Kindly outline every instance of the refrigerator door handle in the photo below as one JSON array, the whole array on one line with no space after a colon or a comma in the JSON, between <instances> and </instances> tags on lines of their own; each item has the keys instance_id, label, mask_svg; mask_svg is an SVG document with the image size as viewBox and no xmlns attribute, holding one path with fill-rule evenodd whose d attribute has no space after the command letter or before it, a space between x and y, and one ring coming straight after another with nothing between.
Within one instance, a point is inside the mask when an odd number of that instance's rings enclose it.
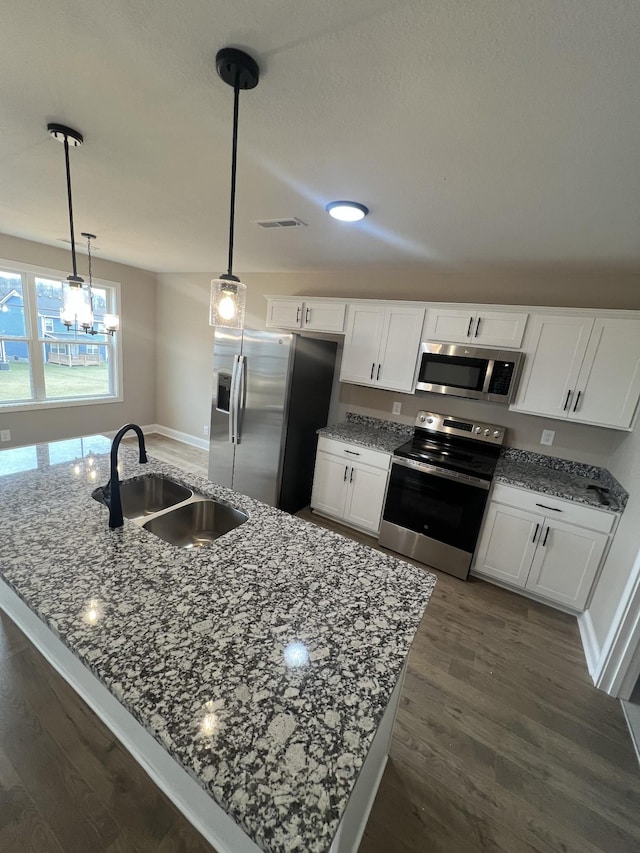
<instances>
[{"instance_id":1,"label":"refrigerator door handle","mask_svg":"<svg viewBox=\"0 0 640 853\"><path fill-rule=\"evenodd\" d=\"M241 355L237 356L238 364L238 374L236 397L235 403L236 439L236 445L241 442L242 423L246 400L246 356Z\"/></svg>"},{"instance_id":2,"label":"refrigerator door handle","mask_svg":"<svg viewBox=\"0 0 640 853\"><path fill-rule=\"evenodd\" d=\"M230 396L229 415L229 443L236 443L236 434L237 430L236 423L237 414L236 401L238 381L238 364L239 356L234 354L233 361Z\"/></svg>"}]
</instances>

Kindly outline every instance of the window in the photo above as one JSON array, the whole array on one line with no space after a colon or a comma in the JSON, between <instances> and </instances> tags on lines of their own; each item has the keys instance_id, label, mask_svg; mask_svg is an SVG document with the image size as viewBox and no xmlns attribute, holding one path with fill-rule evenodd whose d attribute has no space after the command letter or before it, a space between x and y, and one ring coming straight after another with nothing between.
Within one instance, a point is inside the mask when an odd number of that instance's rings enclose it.
<instances>
[{"instance_id":1,"label":"window","mask_svg":"<svg viewBox=\"0 0 640 853\"><path fill-rule=\"evenodd\" d=\"M93 280L94 335L87 335L79 329L67 329L60 320L63 286L67 274L0 260L0 408L24 409L106 402L120 399L121 375L118 335L112 336L105 332L103 318L105 313L119 313L119 284Z\"/></svg>"}]
</instances>

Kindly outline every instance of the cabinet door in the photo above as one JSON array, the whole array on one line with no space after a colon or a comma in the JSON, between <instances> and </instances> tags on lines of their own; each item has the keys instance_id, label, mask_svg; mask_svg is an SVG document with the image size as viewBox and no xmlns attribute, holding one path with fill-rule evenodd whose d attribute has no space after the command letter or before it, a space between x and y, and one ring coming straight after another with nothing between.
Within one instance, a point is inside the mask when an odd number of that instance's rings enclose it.
<instances>
[{"instance_id":1,"label":"cabinet door","mask_svg":"<svg viewBox=\"0 0 640 853\"><path fill-rule=\"evenodd\" d=\"M541 531L544 525L544 516L492 502L489 506L482 530L474 571L484 575L494 577L515 586L524 587L528 576Z\"/></svg>"},{"instance_id":2,"label":"cabinet door","mask_svg":"<svg viewBox=\"0 0 640 853\"><path fill-rule=\"evenodd\" d=\"M311 501L311 508L324 512L335 517L342 518L344 514L347 491L348 476L350 472L350 466L337 457L319 451L316 456L316 461Z\"/></svg>"},{"instance_id":3,"label":"cabinet door","mask_svg":"<svg viewBox=\"0 0 640 853\"><path fill-rule=\"evenodd\" d=\"M379 532L388 475L388 471L360 464L356 464L350 468L348 480L349 486L345 511L345 522L375 533Z\"/></svg>"},{"instance_id":4,"label":"cabinet door","mask_svg":"<svg viewBox=\"0 0 640 853\"><path fill-rule=\"evenodd\" d=\"M342 302L315 302L310 301L304 303L303 327L308 330L327 332L333 332L342 333L344 330L344 324L346 308L346 303Z\"/></svg>"},{"instance_id":5,"label":"cabinet door","mask_svg":"<svg viewBox=\"0 0 640 853\"><path fill-rule=\"evenodd\" d=\"M569 409L573 406L576 395L578 378L594 320L587 317L552 315L536 315L531 320L531 327L525 347L526 353L523 373L516 402L510 408L535 414L544 414L559 418L567 418Z\"/></svg>"},{"instance_id":6,"label":"cabinet door","mask_svg":"<svg viewBox=\"0 0 640 853\"><path fill-rule=\"evenodd\" d=\"M492 312L480 310L475 319L471 340L476 344L485 346L519 348L521 345L528 316L526 313Z\"/></svg>"},{"instance_id":7,"label":"cabinet door","mask_svg":"<svg viewBox=\"0 0 640 853\"><path fill-rule=\"evenodd\" d=\"M267 320L266 323L267 328L301 328L302 324L303 308L303 302L300 300L279 300L268 300Z\"/></svg>"},{"instance_id":8,"label":"cabinet door","mask_svg":"<svg viewBox=\"0 0 640 853\"><path fill-rule=\"evenodd\" d=\"M394 307L386 311L379 356L380 371L376 368L375 380L378 387L407 392L413 392L415 374L421 339L424 316L424 309Z\"/></svg>"},{"instance_id":9,"label":"cabinet door","mask_svg":"<svg viewBox=\"0 0 640 853\"><path fill-rule=\"evenodd\" d=\"M629 428L640 396L640 321L632 319L595 319L595 321L577 384L578 394L573 402L569 416L571 420L583 421L621 428Z\"/></svg>"},{"instance_id":10,"label":"cabinet door","mask_svg":"<svg viewBox=\"0 0 640 853\"><path fill-rule=\"evenodd\" d=\"M365 385L374 385L379 362L378 355L385 316L384 308L378 305L367 306L351 305L348 314L341 368L340 381L352 382Z\"/></svg>"},{"instance_id":11,"label":"cabinet door","mask_svg":"<svg viewBox=\"0 0 640 853\"><path fill-rule=\"evenodd\" d=\"M476 315L473 310L449 309L429 309L427 318L426 333L427 340L436 341L470 343L475 325Z\"/></svg>"},{"instance_id":12,"label":"cabinet door","mask_svg":"<svg viewBox=\"0 0 640 853\"><path fill-rule=\"evenodd\" d=\"M583 611L609 537L604 534L591 531L546 518L544 530L541 534L529 576L526 583L526 589L552 600L578 610Z\"/></svg>"}]
</instances>

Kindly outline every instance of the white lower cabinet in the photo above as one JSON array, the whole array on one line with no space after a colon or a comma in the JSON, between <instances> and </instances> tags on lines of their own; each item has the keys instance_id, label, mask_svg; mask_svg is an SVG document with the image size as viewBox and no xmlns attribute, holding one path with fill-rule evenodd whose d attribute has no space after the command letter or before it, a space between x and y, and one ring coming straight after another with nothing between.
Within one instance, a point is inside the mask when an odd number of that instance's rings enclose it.
<instances>
[{"instance_id":1,"label":"white lower cabinet","mask_svg":"<svg viewBox=\"0 0 640 853\"><path fill-rule=\"evenodd\" d=\"M497 486L485 517L472 573L504 584L574 611L580 611L584 609L610 538L608 533L615 525L616 517L610 513L536 493L504 486Z\"/></svg>"},{"instance_id":2,"label":"white lower cabinet","mask_svg":"<svg viewBox=\"0 0 640 853\"><path fill-rule=\"evenodd\" d=\"M350 526L372 533L379 532L390 462L389 454L334 440L321 437L318 445L311 503L311 508L318 513L329 516Z\"/></svg>"}]
</instances>

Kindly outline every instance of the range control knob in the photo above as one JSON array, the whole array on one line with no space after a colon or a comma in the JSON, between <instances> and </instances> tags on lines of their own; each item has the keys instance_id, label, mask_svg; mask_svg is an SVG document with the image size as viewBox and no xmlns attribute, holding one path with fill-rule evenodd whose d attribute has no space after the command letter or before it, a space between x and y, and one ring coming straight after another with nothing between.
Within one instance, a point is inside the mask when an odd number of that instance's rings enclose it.
<instances>
[{"instance_id":1,"label":"range control knob","mask_svg":"<svg viewBox=\"0 0 640 853\"><path fill-rule=\"evenodd\" d=\"M431 424L432 423L434 422L434 418L433 417L429 417L428 419L427 417L427 423Z\"/></svg>"},{"instance_id":2,"label":"range control knob","mask_svg":"<svg viewBox=\"0 0 640 853\"><path fill-rule=\"evenodd\" d=\"M476 434L480 434L481 432L481 428L476 426L475 431Z\"/></svg>"},{"instance_id":3,"label":"range control knob","mask_svg":"<svg viewBox=\"0 0 640 853\"><path fill-rule=\"evenodd\" d=\"M489 436L491 431L489 429L485 429L484 431L484 435L487 436Z\"/></svg>"},{"instance_id":4,"label":"range control knob","mask_svg":"<svg viewBox=\"0 0 640 853\"><path fill-rule=\"evenodd\" d=\"M500 434L500 432L499 430L495 430L493 434L493 435L495 438L499 438Z\"/></svg>"},{"instance_id":5,"label":"range control knob","mask_svg":"<svg viewBox=\"0 0 640 853\"><path fill-rule=\"evenodd\" d=\"M425 422L426 420L426 419L425 415L419 415L419 418L420 422Z\"/></svg>"}]
</instances>

